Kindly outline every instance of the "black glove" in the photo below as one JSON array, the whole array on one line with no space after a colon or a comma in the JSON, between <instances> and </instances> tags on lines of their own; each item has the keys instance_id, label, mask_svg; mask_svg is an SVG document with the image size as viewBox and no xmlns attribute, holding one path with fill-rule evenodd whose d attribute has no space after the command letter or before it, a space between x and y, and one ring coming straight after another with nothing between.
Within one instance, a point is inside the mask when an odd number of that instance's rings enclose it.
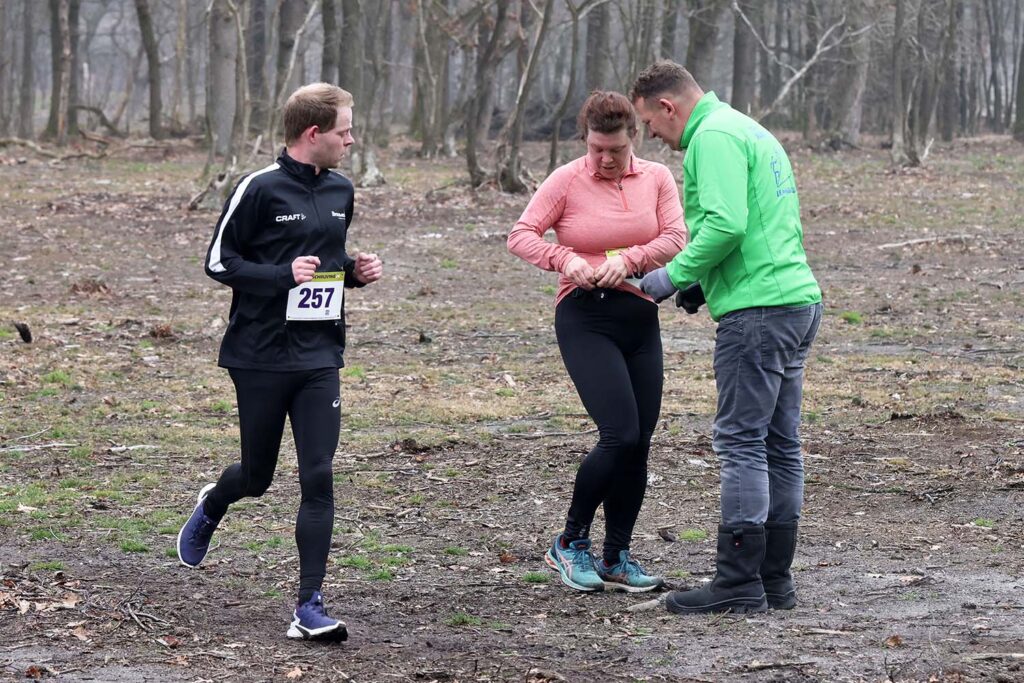
<instances>
[{"instance_id":1,"label":"black glove","mask_svg":"<svg viewBox=\"0 0 1024 683\"><path fill-rule=\"evenodd\" d=\"M707 302L699 282L695 282L676 293L675 300L676 306L683 308L687 314L696 314L701 306Z\"/></svg>"}]
</instances>

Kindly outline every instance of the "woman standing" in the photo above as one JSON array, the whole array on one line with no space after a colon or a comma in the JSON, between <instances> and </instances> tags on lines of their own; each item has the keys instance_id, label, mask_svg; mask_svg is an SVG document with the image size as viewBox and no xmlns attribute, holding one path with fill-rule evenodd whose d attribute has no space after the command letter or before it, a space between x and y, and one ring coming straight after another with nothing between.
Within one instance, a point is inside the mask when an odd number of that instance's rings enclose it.
<instances>
[{"instance_id":1,"label":"woman standing","mask_svg":"<svg viewBox=\"0 0 1024 683\"><path fill-rule=\"evenodd\" d=\"M686 229L674 178L664 165L635 158L631 147L637 132L636 114L628 99L617 92L594 91L585 102L577 120L580 134L587 147L586 155L555 170L538 189L507 239L510 252L542 269L560 272L555 315L555 331L563 361L586 409L598 428L601 437L579 468L563 532L556 536L545 558L566 585L585 592L612 588L635 592L654 590L663 584L662 578L646 574L629 552L633 529L645 495L649 446L660 410L663 380L663 361L657 305L628 279L662 266L686 246ZM598 507L604 505L606 530L601 561L591 555L590 527ZM543 234L553 228L558 243L544 241Z\"/></svg>"}]
</instances>

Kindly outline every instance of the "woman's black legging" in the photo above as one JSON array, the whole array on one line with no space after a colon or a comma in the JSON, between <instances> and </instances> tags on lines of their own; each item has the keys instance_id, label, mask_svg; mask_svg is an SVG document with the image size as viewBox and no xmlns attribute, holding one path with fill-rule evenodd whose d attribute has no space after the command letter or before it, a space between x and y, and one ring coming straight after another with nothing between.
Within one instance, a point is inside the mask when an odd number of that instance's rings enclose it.
<instances>
[{"instance_id":1,"label":"woman's black legging","mask_svg":"<svg viewBox=\"0 0 1024 683\"><path fill-rule=\"evenodd\" d=\"M340 434L340 395L339 372L337 368L284 372L242 369L228 369L236 389L241 437L241 461L226 468L204 503L204 512L217 521L226 513L228 506L244 497L262 496L273 481L286 416L290 418L298 459L301 498L295 530L300 567L299 601L304 603L321 587L325 574L334 521L333 471L332 465Z\"/></svg>"},{"instance_id":2,"label":"woman's black legging","mask_svg":"<svg viewBox=\"0 0 1024 683\"><path fill-rule=\"evenodd\" d=\"M589 292L577 289L558 304L555 317L555 330L563 361L587 411L597 425L600 437L578 470L564 533L567 540L587 538L598 505L604 504L606 531L603 550L605 560L612 564L618 561L619 551L629 549L632 533L646 491L648 451L660 410L663 382L663 358L657 305L638 296L621 290L594 290Z\"/></svg>"}]
</instances>

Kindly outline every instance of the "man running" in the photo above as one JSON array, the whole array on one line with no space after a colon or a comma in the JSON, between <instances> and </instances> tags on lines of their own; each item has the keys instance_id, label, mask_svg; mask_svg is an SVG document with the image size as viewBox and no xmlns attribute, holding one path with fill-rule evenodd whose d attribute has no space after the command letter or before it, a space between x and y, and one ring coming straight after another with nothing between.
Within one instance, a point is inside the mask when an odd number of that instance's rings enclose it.
<instances>
[{"instance_id":1,"label":"man running","mask_svg":"<svg viewBox=\"0 0 1024 683\"><path fill-rule=\"evenodd\" d=\"M286 417L290 419L297 453L301 498L295 530L300 569L297 603L286 635L290 638L342 641L347 638L346 624L327 615L321 593L334 522L333 459L340 433L340 372L345 344L344 290L367 285L383 276L382 262L376 255L361 253L352 258L346 251L347 230L353 218L354 187L346 177L330 170L338 166L352 143L353 97L335 85L316 83L299 88L288 98L282 114L286 147L274 163L243 178L226 202L207 254L205 273L233 289L229 320L217 362L228 371L235 386L239 416L242 458L223 472L218 481L201 488L196 507L178 535L177 550L182 564L197 568L208 553L211 537L230 505L246 496L260 497L272 483Z\"/></svg>"}]
</instances>

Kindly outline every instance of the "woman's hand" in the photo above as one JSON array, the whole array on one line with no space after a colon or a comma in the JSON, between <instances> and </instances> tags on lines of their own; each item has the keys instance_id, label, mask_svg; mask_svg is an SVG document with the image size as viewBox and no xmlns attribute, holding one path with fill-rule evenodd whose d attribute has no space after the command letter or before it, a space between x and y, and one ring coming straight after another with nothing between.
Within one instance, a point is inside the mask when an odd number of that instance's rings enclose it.
<instances>
[{"instance_id":1,"label":"woman's hand","mask_svg":"<svg viewBox=\"0 0 1024 683\"><path fill-rule=\"evenodd\" d=\"M578 287L588 291L594 289L594 270L585 259L579 256L575 256L566 264L563 274Z\"/></svg>"},{"instance_id":2,"label":"woman's hand","mask_svg":"<svg viewBox=\"0 0 1024 683\"><path fill-rule=\"evenodd\" d=\"M600 288L612 288L616 287L624 281L629 275L628 269L623 259L619 254L608 259L595 270L594 275L595 285Z\"/></svg>"}]
</instances>

